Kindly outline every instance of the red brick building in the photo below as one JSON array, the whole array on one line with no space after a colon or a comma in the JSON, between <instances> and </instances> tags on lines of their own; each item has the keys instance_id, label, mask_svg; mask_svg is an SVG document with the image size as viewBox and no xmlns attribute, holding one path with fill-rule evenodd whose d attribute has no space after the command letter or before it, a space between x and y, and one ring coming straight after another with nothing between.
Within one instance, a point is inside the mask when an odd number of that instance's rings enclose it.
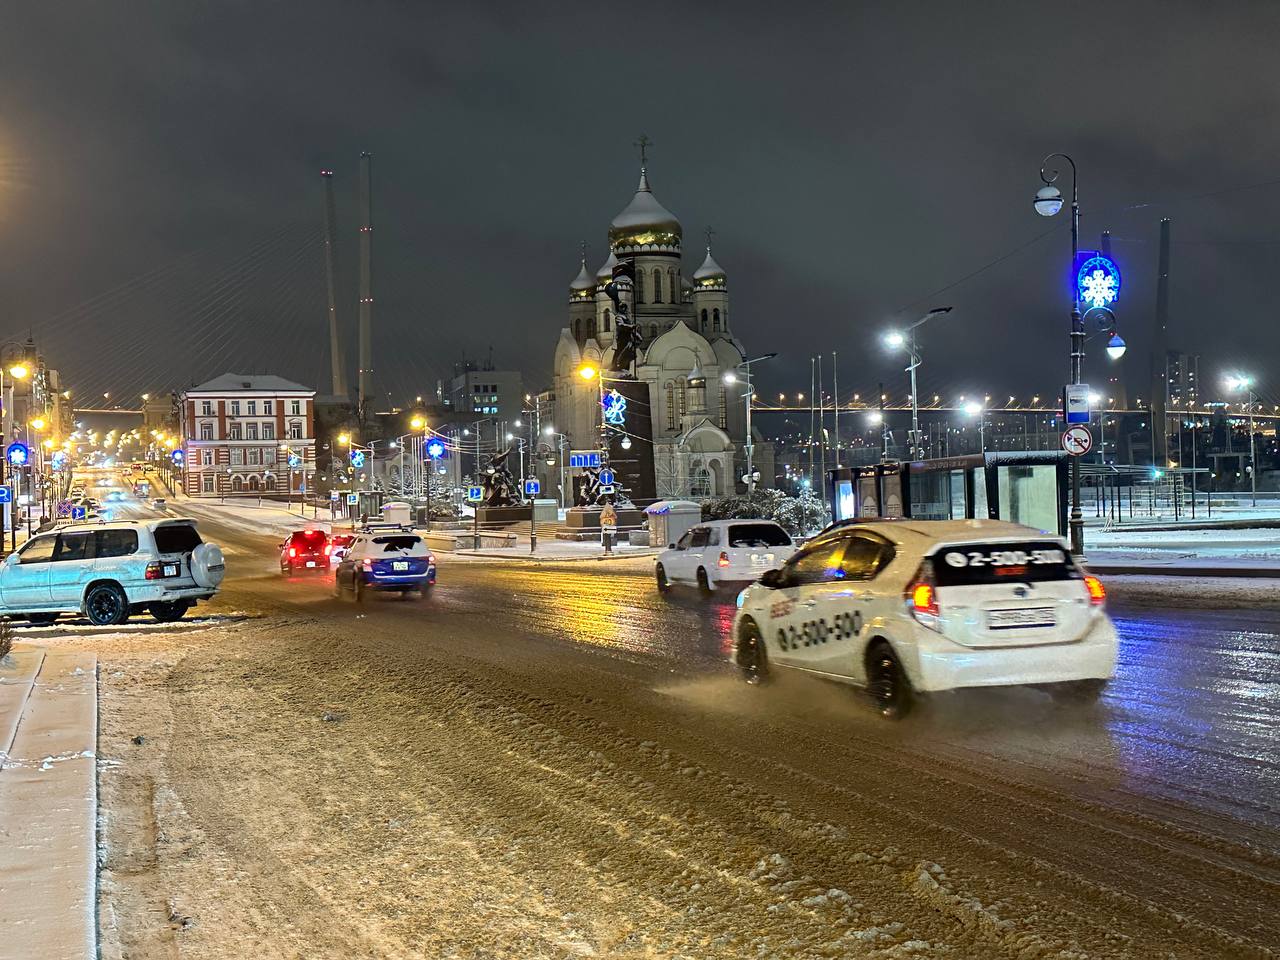
<instances>
[{"instance_id":1,"label":"red brick building","mask_svg":"<svg viewBox=\"0 0 1280 960\"><path fill-rule=\"evenodd\" d=\"M187 390L181 397L185 492L192 497L257 496L266 493L297 493L313 489L315 466L314 390L276 376L227 373Z\"/></svg>"}]
</instances>

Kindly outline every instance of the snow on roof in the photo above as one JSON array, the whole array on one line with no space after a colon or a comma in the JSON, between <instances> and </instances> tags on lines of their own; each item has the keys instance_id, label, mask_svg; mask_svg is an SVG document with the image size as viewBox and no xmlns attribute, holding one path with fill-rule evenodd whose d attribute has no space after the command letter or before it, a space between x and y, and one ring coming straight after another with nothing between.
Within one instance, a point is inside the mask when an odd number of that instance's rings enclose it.
<instances>
[{"instance_id":1,"label":"snow on roof","mask_svg":"<svg viewBox=\"0 0 1280 960\"><path fill-rule=\"evenodd\" d=\"M314 389L274 375L246 375L234 373L226 373L189 389L186 393L207 392L219 393L248 391L259 392L302 392L314 394Z\"/></svg>"}]
</instances>

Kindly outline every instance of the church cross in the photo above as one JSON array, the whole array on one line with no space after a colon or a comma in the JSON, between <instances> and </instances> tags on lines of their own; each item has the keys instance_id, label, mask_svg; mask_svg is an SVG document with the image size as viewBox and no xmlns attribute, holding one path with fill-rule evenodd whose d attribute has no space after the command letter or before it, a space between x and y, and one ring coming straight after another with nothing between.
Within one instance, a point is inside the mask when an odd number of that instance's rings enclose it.
<instances>
[{"instance_id":1,"label":"church cross","mask_svg":"<svg viewBox=\"0 0 1280 960\"><path fill-rule=\"evenodd\" d=\"M635 146L639 147L642 167L647 166L647 148L652 142L646 135L642 133L637 141L633 142Z\"/></svg>"}]
</instances>

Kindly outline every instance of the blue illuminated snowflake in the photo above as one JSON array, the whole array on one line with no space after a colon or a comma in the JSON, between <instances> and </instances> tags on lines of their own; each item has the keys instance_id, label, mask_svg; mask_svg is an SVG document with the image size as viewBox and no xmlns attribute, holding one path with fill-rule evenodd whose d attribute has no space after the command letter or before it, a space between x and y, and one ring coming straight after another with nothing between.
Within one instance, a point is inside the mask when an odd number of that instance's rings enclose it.
<instances>
[{"instance_id":1,"label":"blue illuminated snowflake","mask_svg":"<svg viewBox=\"0 0 1280 960\"><path fill-rule=\"evenodd\" d=\"M627 399L616 390L612 390L602 398L603 417L605 422L617 426L625 425Z\"/></svg>"},{"instance_id":2,"label":"blue illuminated snowflake","mask_svg":"<svg viewBox=\"0 0 1280 960\"><path fill-rule=\"evenodd\" d=\"M1092 307L1103 307L1113 303L1118 297L1121 282L1119 271L1111 260L1102 256L1094 256L1086 261L1081 267L1077 275L1078 299Z\"/></svg>"},{"instance_id":3,"label":"blue illuminated snowflake","mask_svg":"<svg viewBox=\"0 0 1280 960\"><path fill-rule=\"evenodd\" d=\"M1095 270L1082 280L1081 287L1084 300L1094 307L1103 306L1114 301L1116 294L1116 285L1113 277L1102 270Z\"/></svg>"}]
</instances>

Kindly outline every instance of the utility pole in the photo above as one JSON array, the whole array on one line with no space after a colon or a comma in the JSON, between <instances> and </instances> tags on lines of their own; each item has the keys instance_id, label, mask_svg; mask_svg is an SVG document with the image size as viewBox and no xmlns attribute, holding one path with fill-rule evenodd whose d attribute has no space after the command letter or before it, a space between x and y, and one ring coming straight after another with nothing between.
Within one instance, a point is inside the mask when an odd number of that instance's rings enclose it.
<instances>
[{"instance_id":1,"label":"utility pole","mask_svg":"<svg viewBox=\"0 0 1280 960\"><path fill-rule=\"evenodd\" d=\"M839 419L839 401L837 359L837 352L832 350L833 399L834 417L835 451L834 465L838 468L842 465L841 455Z\"/></svg>"}]
</instances>

